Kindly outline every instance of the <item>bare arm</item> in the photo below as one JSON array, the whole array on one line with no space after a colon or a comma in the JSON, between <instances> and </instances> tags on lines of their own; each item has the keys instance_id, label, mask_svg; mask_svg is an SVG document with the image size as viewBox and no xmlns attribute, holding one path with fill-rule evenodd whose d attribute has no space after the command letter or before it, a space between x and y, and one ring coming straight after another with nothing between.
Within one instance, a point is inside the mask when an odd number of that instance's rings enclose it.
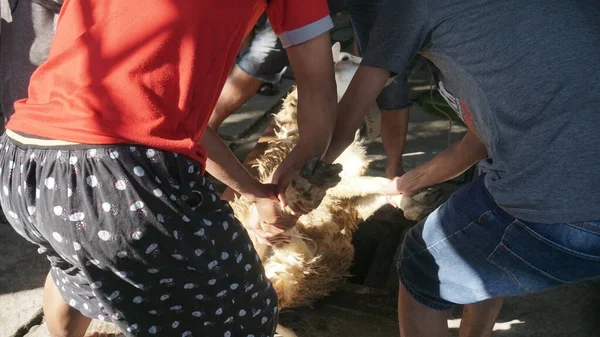
<instances>
[{"instance_id":1,"label":"bare arm","mask_svg":"<svg viewBox=\"0 0 600 337\"><path fill-rule=\"evenodd\" d=\"M333 66L330 38L328 32L301 44L290 47L286 49L290 63L295 75L298 91L298 116L299 140L297 145L289 155L281 164L274 174L272 182L278 184L279 191L283 191L290 181L293 175L311 158L315 156L322 157L329 145L336 118L336 109L337 97Z\"/></svg>"},{"instance_id":2,"label":"bare arm","mask_svg":"<svg viewBox=\"0 0 600 337\"><path fill-rule=\"evenodd\" d=\"M386 84L390 76L390 72L381 68L366 66L361 66L357 71L337 108L340 118L336 119L335 127L332 139L324 159L325 163L331 163L337 159L348 146L352 143L356 131L359 127L368 109Z\"/></svg>"},{"instance_id":3,"label":"bare arm","mask_svg":"<svg viewBox=\"0 0 600 337\"><path fill-rule=\"evenodd\" d=\"M254 178L238 160L216 132L209 127L207 127L203 136L201 143L208 153L208 158L206 164L206 171L256 205L261 220L268 224L279 227L286 228L293 226L292 219L283 216L283 212L276 195L276 190L274 185L262 184Z\"/></svg>"},{"instance_id":4,"label":"bare arm","mask_svg":"<svg viewBox=\"0 0 600 337\"><path fill-rule=\"evenodd\" d=\"M208 158L206 164L206 170L213 176L243 196L250 201L253 202L258 198L268 197L266 190L247 170L238 160L216 132L207 126L201 142L202 146L208 151Z\"/></svg>"},{"instance_id":5,"label":"bare arm","mask_svg":"<svg viewBox=\"0 0 600 337\"><path fill-rule=\"evenodd\" d=\"M385 189L386 194L402 194L410 196L420 189L446 181L456 177L464 172L487 155L487 149L480 141L475 134L469 131L461 140L437 155L431 160L419 166L400 177L396 177Z\"/></svg>"}]
</instances>

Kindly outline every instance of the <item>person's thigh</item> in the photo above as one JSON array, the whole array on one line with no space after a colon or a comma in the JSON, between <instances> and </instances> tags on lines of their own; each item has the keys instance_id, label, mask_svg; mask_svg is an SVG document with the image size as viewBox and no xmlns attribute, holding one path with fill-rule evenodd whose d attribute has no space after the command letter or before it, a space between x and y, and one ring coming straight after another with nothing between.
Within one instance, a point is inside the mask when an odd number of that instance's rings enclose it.
<instances>
[{"instance_id":1,"label":"person's thigh","mask_svg":"<svg viewBox=\"0 0 600 337\"><path fill-rule=\"evenodd\" d=\"M457 304L468 304L498 297L511 296L535 292L565 283L588 279L600 275L600 224L591 222L583 224L527 224L514 218L498 207L485 187L482 176L460 189L444 204L407 234L399 253L398 269L400 280L412 296L422 303L434 309L445 310Z\"/></svg>"}]
</instances>

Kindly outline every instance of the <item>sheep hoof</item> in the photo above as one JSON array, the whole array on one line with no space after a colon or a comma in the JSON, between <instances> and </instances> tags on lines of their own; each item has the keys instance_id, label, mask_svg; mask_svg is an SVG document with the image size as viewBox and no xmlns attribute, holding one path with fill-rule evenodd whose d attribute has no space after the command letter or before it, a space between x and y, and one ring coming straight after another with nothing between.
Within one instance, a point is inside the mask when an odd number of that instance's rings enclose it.
<instances>
[{"instance_id":1,"label":"sheep hoof","mask_svg":"<svg viewBox=\"0 0 600 337\"><path fill-rule=\"evenodd\" d=\"M312 185L325 188L329 188L338 184L341 180L340 174L343 168L341 164L326 164L320 160L318 156L315 156L306 163L300 171L300 176L308 181Z\"/></svg>"},{"instance_id":2,"label":"sheep hoof","mask_svg":"<svg viewBox=\"0 0 600 337\"><path fill-rule=\"evenodd\" d=\"M404 213L404 217L409 220L418 221L423 219L437 208L441 204L443 196L443 192L441 188L437 187L431 187L420 191L411 197L409 198L402 198L400 206Z\"/></svg>"}]
</instances>

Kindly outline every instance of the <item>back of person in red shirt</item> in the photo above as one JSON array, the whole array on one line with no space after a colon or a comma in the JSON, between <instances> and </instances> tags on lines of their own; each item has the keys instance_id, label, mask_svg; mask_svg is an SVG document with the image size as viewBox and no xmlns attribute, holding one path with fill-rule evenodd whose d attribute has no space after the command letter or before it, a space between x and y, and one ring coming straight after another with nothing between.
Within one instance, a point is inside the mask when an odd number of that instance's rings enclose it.
<instances>
[{"instance_id":1,"label":"back of person in red shirt","mask_svg":"<svg viewBox=\"0 0 600 337\"><path fill-rule=\"evenodd\" d=\"M309 158L325 154L335 122L336 93L328 31L332 26L326 0L292 1L288 0L198 1L179 0L140 2L129 0L66 0L60 13L56 34L47 60L32 74L28 98L18 101L1 142L0 170L1 204L13 228L52 262L44 290L44 311L52 336L83 336L92 318L113 322L128 336L148 335L191 336L272 336L277 324L277 298L246 232L227 203L221 200L203 175L205 170L256 204L261 219L269 228L286 227L294 220L283 216L277 194ZM264 10L286 48L299 88L298 120L301 141L280 166L271 184L261 184L251 176L207 123L242 41Z\"/></svg>"}]
</instances>

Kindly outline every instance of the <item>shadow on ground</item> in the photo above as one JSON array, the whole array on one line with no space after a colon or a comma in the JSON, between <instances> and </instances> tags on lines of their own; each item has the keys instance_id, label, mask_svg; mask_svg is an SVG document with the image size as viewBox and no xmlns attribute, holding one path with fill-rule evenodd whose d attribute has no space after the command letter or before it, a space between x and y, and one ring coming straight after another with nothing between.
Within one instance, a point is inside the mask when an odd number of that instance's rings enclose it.
<instances>
[{"instance_id":1,"label":"shadow on ground","mask_svg":"<svg viewBox=\"0 0 600 337\"><path fill-rule=\"evenodd\" d=\"M5 221L0 221L0 260L0 295L38 288L42 285L49 268L49 261L37 253L37 246L27 241L15 232L10 225Z\"/></svg>"}]
</instances>

